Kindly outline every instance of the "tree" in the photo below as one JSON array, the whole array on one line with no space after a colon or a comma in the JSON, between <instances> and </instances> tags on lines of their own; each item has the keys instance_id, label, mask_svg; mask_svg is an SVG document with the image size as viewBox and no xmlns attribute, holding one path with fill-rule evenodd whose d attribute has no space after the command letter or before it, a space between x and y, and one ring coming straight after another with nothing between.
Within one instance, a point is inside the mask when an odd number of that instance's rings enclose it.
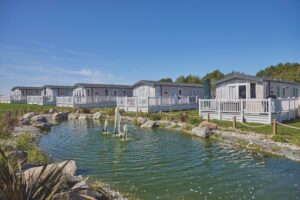
<instances>
[{"instance_id":1,"label":"tree","mask_svg":"<svg viewBox=\"0 0 300 200\"><path fill-rule=\"evenodd\" d=\"M183 76L179 76L176 80L176 83L184 83L197 84L201 84L202 82L201 78L199 76L193 75L189 74L191 75L185 76L187 77Z\"/></svg>"},{"instance_id":2,"label":"tree","mask_svg":"<svg viewBox=\"0 0 300 200\"><path fill-rule=\"evenodd\" d=\"M264 69L259 71L256 75L256 76L261 77L267 77L279 79L287 80L291 81L300 82L300 64L298 63L286 63L284 64L280 63L274 66L272 65Z\"/></svg>"},{"instance_id":3,"label":"tree","mask_svg":"<svg viewBox=\"0 0 300 200\"><path fill-rule=\"evenodd\" d=\"M172 83L173 82L172 78L163 78L158 81L163 82L167 82Z\"/></svg>"}]
</instances>

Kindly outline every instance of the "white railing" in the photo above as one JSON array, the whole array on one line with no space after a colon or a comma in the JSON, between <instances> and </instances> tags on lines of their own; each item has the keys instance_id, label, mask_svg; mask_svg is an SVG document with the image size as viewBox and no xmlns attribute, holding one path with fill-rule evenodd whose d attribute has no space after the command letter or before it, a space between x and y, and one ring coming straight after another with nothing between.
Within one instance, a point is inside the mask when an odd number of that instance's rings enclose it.
<instances>
[{"instance_id":1,"label":"white railing","mask_svg":"<svg viewBox=\"0 0 300 200\"><path fill-rule=\"evenodd\" d=\"M117 97L107 96L94 96L82 97L74 96L68 97L70 96L66 96L64 97L56 97L56 104L57 106L66 107L80 106L85 107L93 107L97 106L104 107L116 106L117 102Z\"/></svg>"},{"instance_id":2,"label":"white railing","mask_svg":"<svg viewBox=\"0 0 300 200\"><path fill-rule=\"evenodd\" d=\"M7 96L0 96L0 103L10 103L11 101L11 99L9 95L5 95Z\"/></svg>"},{"instance_id":3,"label":"white railing","mask_svg":"<svg viewBox=\"0 0 300 200\"><path fill-rule=\"evenodd\" d=\"M54 104L55 102L55 100L56 98L52 96L27 96L27 104L36 104L40 105L49 104Z\"/></svg>"},{"instance_id":4,"label":"white railing","mask_svg":"<svg viewBox=\"0 0 300 200\"><path fill-rule=\"evenodd\" d=\"M74 101L72 96L65 96L61 97L56 97L56 105L60 107L73 107L74 105Z\"/></svg>"},{"instance_id":5,"label":"white railing","mask_svg":"<svg viewBox=\"0 0 300 200\"><path fill-rule=\"evenodd\" d=\"M169 97L118 97L117 100L117 104L120 108L125 110L128 111L144 111L148 112L150 107L151 108L158 108L158 109L162 107L172 107L184 105L189 105L194 104L197 106L198 97L179 97L171 96Z\"/></svg>"},{"instance_id":6,"label":"white railing","mask_svg":"<svg viewBox=\"0 0 300 200\"><path fill-rule=\"evenodd\" d=\"M288 120L290 117L290 112L293 112L299 109L300 103L300 98L288 98L286 99L199 99L199 116L203 112L208 112L214 113L218 115L220 119L222 114L230 113L232 114L241 116L241 120L245 114L258 114L267 115L269 121L271 124L272 114L287 112L288 114Z\"/></svg>"},{"instance_id":7,"label":"white railing","mask_svg":"<svg viewBox=\"0 0 300 200\"><path fill-rule=\"evenodd\" d=\"M26 102L27 100L27 96L15 95L10 95L11 101L16 101L14 102L22 101Z\"/></svg>"}]
</instances>

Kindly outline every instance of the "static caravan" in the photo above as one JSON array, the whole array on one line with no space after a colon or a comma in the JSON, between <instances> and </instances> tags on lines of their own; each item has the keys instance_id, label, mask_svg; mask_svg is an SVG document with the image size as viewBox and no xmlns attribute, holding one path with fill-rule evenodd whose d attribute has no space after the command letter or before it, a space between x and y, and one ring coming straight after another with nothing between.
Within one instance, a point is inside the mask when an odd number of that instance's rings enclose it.
<instances>
[{"instance_id":1,"label":"static caravan","mask_svg":"<svg viewBox=\"0 0 300 200\"><path fill-rule=\"evenodd\" d=\"M55 105L56 103L56 97L65 96L71 96L72 94L72 86L51 85L50 85L46 85L42 87L41 94L39 95L31 96L27 97L27 102L28 104L47 105Z\"/></svg>"},{"instance_id":2,"label":"static caravan","mask_svg":"<svg viewBox=\"0 0 300 200\"><path fill-rule=\"evenodd\" d=\"M41 95L42 87L30 87L20 86L16 86L11 89L11 102L14 103L26 103L27 101L27 97L32 96L36 96Z\"/></svg>"},{"instance_id":3,"label":"static caravan","mask_svg":"<svg viewBox=\"0 0 300 200\"><path fill-rule=\"evenodd\" d=\"M264 78L238 73L234 73L227 76L220 80L216 84L216 98L219 99L265 99L270 97L273 98L286 98L291 97L289 98L295 97L295 98L299 97L300 87L300 83L293 82L284 80L269 78Z\"/></svg>"},{"instance_id":4,"label":"static caravan","mask_svg":"<svg viewBox=\"0 0 300 200\"><path fill-rule=\"evenodd\" d=\"M171 97L169 96L178 97L188 97L186 96L195 97L202 97L203 95L203 86L199 84L195 84L175 83L164 82L154 81L142 80L133 85L133 96L138 97Z\"/></svg>"},{"instance_id":5,"label":"static caravan","mask_svg":"<svg viewBox=\"0 0 300 200\"><path fill-rule=\"evenodd\" d=\"M133 98L118 98L118 106L126 111L156 112L160 111L183 110L194 109L198 107L198 98L203 98L203 86L199 84L187 84L163 82L156 81L142 80L133 85Z\"/></svg>"},{"instance_id":6,"label":"static caravan","mask_svg":"<svg viewBox=\"0 0 300 200\"><path fill-rule=\"evenodd\" d=\"M57 98L57 106L63 106L87 108L98 107L107 107L116 106L117 98L120 97L131 97L133 92L132 91L132 86L128 85L101 84L76 83L73 87L72 97L61 97Z\"/></svg>"}]
</instances>

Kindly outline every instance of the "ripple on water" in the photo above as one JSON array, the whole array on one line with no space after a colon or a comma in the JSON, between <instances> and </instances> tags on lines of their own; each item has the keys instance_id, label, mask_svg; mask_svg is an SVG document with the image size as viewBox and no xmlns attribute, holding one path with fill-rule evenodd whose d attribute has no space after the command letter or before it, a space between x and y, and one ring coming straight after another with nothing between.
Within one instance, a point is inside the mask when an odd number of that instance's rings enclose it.
<instances>
[{"instance_id":1,"label":"ripple on water","mask_svg":"<svg viewBox=\"0 0 300 200\"><path fill-rule=\"evenodd\" d=\"M131 192L143 199L176 199L180 198L187 199L299 199L300 193L299 187L300 183L300 168L299 164L283 159L265 158L260 155L255 155L247 151L235 149L230 146L193 137L178 132L159 129L154 130L148 129L144 130L129 124L130 140L125 142L111 136L101 134L101 123L74 120L62 123L53 127L49 133L41 139L40 146L46 152L53 155L54 159L60 160L67 159L75 159L78 166L79 172L110 184L122 191Z\"/></svg>"}]
</instances>

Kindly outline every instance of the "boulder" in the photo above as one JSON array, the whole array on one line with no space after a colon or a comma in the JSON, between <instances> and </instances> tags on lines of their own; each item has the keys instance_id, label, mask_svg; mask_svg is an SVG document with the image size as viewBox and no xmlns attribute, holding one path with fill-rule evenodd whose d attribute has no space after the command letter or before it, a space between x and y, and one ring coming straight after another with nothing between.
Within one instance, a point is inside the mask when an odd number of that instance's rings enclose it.
<instances>
[{"instance_id":1,"label":"boulder","mask_svg":"<svg viewBox=\"0 0 300 200\"><path fill-rule=\"evenodd\" d=\"M17 156L18 160L22 161L26 161L27 159L27 155L29 154L25 151L21 150L22 151L17 151Z\"/></svg>"},{"instance_id":2,"label":"boulder","mask_svg":"<svg viewBox=\"0 0 300 200\"><path fill-rule=\"evenodd\" d=\"M151 120L147 120L144 124L141 125L141 128L152 128L156 126L156 121Z\"/></svg>"},{"instance_id":3,"label":"boulder","mask_svg":"<svg viewBox=\"0 0 300 200\"><path fill-rule=\"evenodd\" d=\"M80 189L88 189L89 187L87 183L85 183L87 182L83 180L79 182L74 185L71 189L71 190Z\"/></svg>"},{"instance_id":4,"label":"boulder","mask_svg":"<svg viewBox=\"0 0 300 200\"><path fill-rule=\"evenodd\" d=\"M24 119L28 119L29 120L34 116L34 112L31 112L27 113L22 116Z\"/></svg>"},{"instance_id":5,"label":"boulder","mask_svg":"<svg viewBox=\"0 0 300 200\"><path fill-rule=\"evenodd\" d=\"M87 115L81 115L77 118L80 120L86 120L88 118Z\"/></svg>"},{"instance_id":6,"label":"boulder","mask_svg":"<svg viewBox=\"0 0 300 200\"><path fill-rule=\"evenodd\" d=\"M35 167L28 169L24 171L24 177L26 182L28 183L34 181L38 180L37 179L40 175L42 171L43 167L44 166L38 166L40 167ZM76 164L74 160L70 160L63 170L62 171L63 175L68 176L74 176L76 172L77 166L76 168ZM41 179L45 178L45 175L51 172L57 167L61 168L67 161L63 161L63 162L51 164L47 165L45 170L41 177Z\"/></svg>"},{"instance_id":7,"label":"boulder","mask_svg":"<svg viewBox=\"0 0 300 200\"><path fill-rule=\"evenodd\" d=\"M30 119L22 117L19 119L19 124L22 125L29 125L30 121Z\"/></svg>"},{"instance_id":8,"label":"boulder","mask_svg":"<svg viewBox=\"0 0 300 200\"><path fill-rule=\"evenodd\" d=\"M45 122L35 122L31 124L33 125L32 126L40 129L45 130L51 129L52 125L51 123Z\"/></svg>"},{"instance_id":9,"label":"boulder","mask_svg":"<svg viewBox=\"0 0 300 200\"><path fill-rule=\"evenodd\" d=\"M50 108L48 112L50 114L52 114L56 111L52 108Z\"/></svg>"},{"instance_id":10,"label":"boulder","mask_svg":"<svg viewBox=\"0 0 300 200\"><path fill-rule=\"evenodd\" d=\"M76 113L69 113L68 116L69 121L70 120L74 119L78 119L79 115Z\"/></svg>"},{"instance_id":11,"label":"boulder","mask_svg":"<svg viewBox=\"0 0 300 200\"><path fill-rule=\"evenodd\" d=\"M100 119L101 115L101 113L99 112L97 112L93 114L93 119Z\"/></svg>"},{"instance_id":12,"label":"boulder","mask_svg":"<svg viewBox=\"0 0 300 200\"><path fill-rule=\"evenodd\" d=\"M68 114L61 112L57 113L54 113L52 116L52 120L55 121L62 121L67 119L68 118Z\"/></svg>"},{"instance_id":13,"label":"boulder","mask_svg":"<svg viewBox=\"0 0 300 200\"><path fill-rule=\"evenodd\" d=\"M217 124L211 122L205 121L201 122L201 124L200 122L199 127L208 127L208 128L210 131L215 130L218 128Z\"/></svg>"},{"instance_id":14,"label":"boulder","mask_svg":"<svg viewBox=\"0 0 300 200\"><path fill-rule=\"evenodd\" d=\"M144 124L147 120L147 118L139 117L137 119L137 124L140 125Z\"/></svg>"},{"instance_id":15,"label":"boulder","mask_svg":"<svg viewBox=\"0 0 300 200\"><path fill-rule=\"evenodd\" d=\"M207 127L194 127L192 130L192 134L197 136L206 138L209 137L210 133L209 128Z\"/></svg>"},{"instance_id":16,"label":"boulder","mask_svg":"<svg viewBox=\"0 0 300 200\"><path fill-rule=\"evenodd\" d=\"M37 116L33 116L31 119L31 122L47 122L47 118L43 115L35 115Z\"/></svg>"}]
</instances>

